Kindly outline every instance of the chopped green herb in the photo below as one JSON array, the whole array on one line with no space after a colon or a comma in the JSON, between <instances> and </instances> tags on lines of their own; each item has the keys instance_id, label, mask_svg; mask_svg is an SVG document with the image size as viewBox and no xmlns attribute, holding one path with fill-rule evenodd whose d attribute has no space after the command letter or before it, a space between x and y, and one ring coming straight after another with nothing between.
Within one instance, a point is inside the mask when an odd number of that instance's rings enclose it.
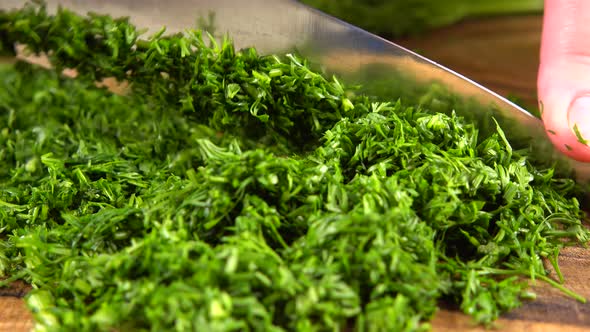
<instances>
[{"instance_id":1,"label":"chopped green herb","mask_svg":"<svg viewBox=\"0 0 590 332\"><path fill-rule=\"evenodd\" d=\"M580 132L577 124L576 123L573 127L573 130L577 138L578 142L582 143L580 144L588 145L588 140L585 139Z\"/></svg>"},{"instance_id":2,"label":"chopped green herb","mask_svg":"<svg viewBox=\"0 0 590 332\"><path fill-rule=\"evenodd\" d=\"M313 70L297 54L259 55L254 49L236 50L229 38L218 44L206 42L199 31L143 38L128 21L94 13L90 19L64 9L50 16L41 5L28 5L18 10L0 12L1 49L11 49L15 42L48 55L54 69L48 70L21 61L0 68L0 272L6 285L20 279L35 286L26 298L39 330L111 331L178 330L232 331L426 331L440 300L452 301L479 323L488 324L532 296L527 281L541 279L580 301L586 301L547 277L542 258L554 259L562 246L588 243L590 232L581 224L580 189L573 180L556 176L553 169L535 167L526 150L512 148L498 125L496 133L483 137L473 124L460 117L395 102L376 102ZM107 76L130 82L128 94L118 95L94 83ZM60 74L65 67L78 70L75 80Z\"/></svg>"}]
</instances>

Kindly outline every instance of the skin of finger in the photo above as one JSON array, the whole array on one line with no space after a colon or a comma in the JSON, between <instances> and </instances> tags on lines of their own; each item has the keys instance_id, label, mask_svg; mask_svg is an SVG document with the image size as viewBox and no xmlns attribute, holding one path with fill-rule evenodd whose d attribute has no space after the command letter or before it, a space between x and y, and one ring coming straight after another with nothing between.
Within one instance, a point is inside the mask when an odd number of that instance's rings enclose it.
<instances>
[{"instance_id":1,"label":"skin of finger","mask_svg":"<svg viewBox=\"0 0 590 332\"><path fill-rule=\"evenodd\" d=\"M545 0L545 6L542 36L538 82L539 106L542 111L542 117L550 138L557 148L570 157L582 161L590 161L590 148L579 142L568 121L567 112L573 100L578 96L584 94L590 94L590 0Z\"/></svg>"}]
</instances>

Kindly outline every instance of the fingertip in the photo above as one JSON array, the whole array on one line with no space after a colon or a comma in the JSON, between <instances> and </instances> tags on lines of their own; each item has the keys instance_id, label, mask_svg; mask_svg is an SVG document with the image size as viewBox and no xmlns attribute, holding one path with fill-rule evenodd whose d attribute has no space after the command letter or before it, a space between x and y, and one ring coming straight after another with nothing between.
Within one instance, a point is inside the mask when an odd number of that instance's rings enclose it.
<instances>
[{"instance_id":1,"label":"fingertip","mask_svg":"<svg viewBox=\"0 0 590 332\"><path fill-rule=\"evenodd\" d=\"M570 158L584 162L590 162L590 149L589 145L590 134L590 27L587 23L590 19L590 1L584 0L545 0L545 9L541 45L538 85L539 107L542 111L542 119L548 136L557 149Z\"/></svg>"},{"instance_id":2,"label":"fingertip","mask_svg":"<svg viewBox=\"0 0 590 332\"><path fill-rule=\"evenodd\" d=\"M556 148L565 155L572 159L583 162L590 162L590 119L587 114L590 114L590 95L577 98L570 102L554 101L550 99L540 100L539 107L542 111L542 118L548 137Z\"/></svg>"}]
</instances>

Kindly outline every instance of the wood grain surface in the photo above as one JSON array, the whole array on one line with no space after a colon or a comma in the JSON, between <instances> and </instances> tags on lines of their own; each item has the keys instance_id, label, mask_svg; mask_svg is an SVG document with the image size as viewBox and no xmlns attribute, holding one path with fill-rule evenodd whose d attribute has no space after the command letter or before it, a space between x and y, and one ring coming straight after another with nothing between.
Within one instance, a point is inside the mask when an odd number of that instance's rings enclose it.
<instances>
[{"instance_id":1,"label":"wood grain surface","mask_svg":"<svg viewBox=\"0 0 590 332\"><path fill-rule=\"evenodd\" d=\"M447 28L441 29L421 38L400 40L396 41L506 96L516 96L532 105L536 103L536 77L541 26L541 16L527 16L501 18L464 22ZM590 304L582 304L567 297L558 291L544 284L538 284L533 286L539 297L534 301L527 302L520 308L503 316L496 324L494 331L515 332L541 332L590 331ZM0 290L0 332L5 331L13 332L30 331L33 325L30 315L22 299L28 288L22 284L17 284L14 288ZM560 266L565 277L567 287L590 299L590 251L582 248L567 248L560 257ZM474 326L468 317L450 308L439 310L432 323L434 331L446 332L457 331L479 332L489 331L482 327Z\"/></svg>"},{"instance_id":2,"label":"wood grain surface","mask_svg":"<svg viewBox=\"0 0 590 332\"><path fill-rule=\"evenodd\" d=\"M536 105L536 81L539 58L540 39L542 26L542 16L538 15L494 18L467 21L441 29L419 38L395 40L401 45L411 49L505 96L517 96L532 105Z\"/></svg>"}]
</instances>

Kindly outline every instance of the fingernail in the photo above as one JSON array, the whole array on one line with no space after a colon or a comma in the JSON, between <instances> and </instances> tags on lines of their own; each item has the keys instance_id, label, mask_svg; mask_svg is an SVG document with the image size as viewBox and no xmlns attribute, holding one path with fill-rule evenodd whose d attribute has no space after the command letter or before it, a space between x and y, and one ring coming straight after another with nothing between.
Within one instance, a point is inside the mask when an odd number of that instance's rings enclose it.
<instances>
[{"instance_id":1,"label":"fingernail","mask_svg":"<svg viewBox=\"0 0 590 332\"><path fill-rule=\"evenodd\" d=\"M568 113L568 122L570 127L574 132L579 142L586 145L590 145L590 95L583 95L576 98L571 104Z\"/></svg>"}]
</instances>

